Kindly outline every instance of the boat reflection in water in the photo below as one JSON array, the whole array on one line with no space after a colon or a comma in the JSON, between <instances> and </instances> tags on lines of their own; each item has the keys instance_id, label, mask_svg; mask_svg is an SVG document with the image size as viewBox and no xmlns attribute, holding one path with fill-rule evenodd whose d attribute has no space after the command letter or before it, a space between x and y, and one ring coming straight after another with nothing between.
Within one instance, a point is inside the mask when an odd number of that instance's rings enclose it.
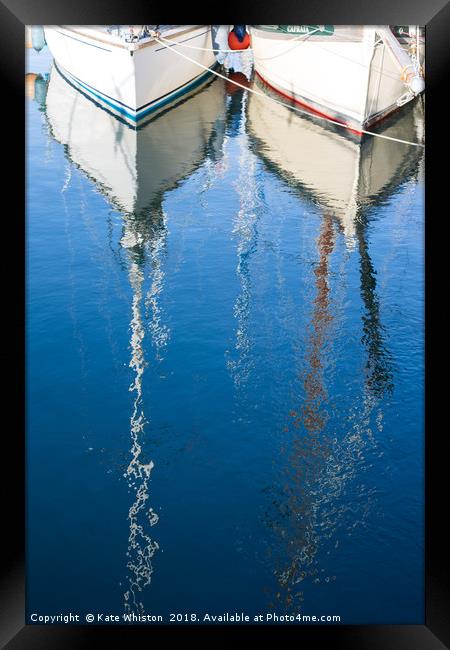
<instances>
[{"instance_id":1,"label":"boat reflection in water","mask_svg":"<svg viewBox=\"0 0 450 650\"><path fill-rule=\"evenodd\" d=\"M149 479L155 463L148 450L151 446L148 413L144 413L144 398L143 385L145 369L148 363L145 357L144 340L149 331L156 363L162 359L170 338L170 331L164 320L160 300L164 285L164 263L167 232L167 217L163 208L163 197L203 164L210 154L215 155L215 122L223 120L224 107L223 82L213 80L161 114L140 130L133 130L70 86L53 66L47 93L46 114L51 132L55 139L65 146L69 160L85 173L114 208L122 214L123 230L120 245L125 254L128 277L132 292L130 331L131 358L128 363L134 374L130 389L134 396L130 421L130 460L125 475L133 498L128 515L127 587L124 596L125 612L144 613L143 590L149 585L153 571L152 558L159 547L150 530L158 521L158 515L149 503Z\"/></svg>"},{"instance_id":2,"label":"boat reflection in water","mask_svg":"<svg viewBox=\"0 0 450 650\"><path fill-rule=\"evenodd\" d=\"M387 333L381 319L375 268L370 256L368 232L372 208L385 202L398 187L419 173L424 149L373 137L358 142L343 131L325 127L312 118L299 116L288 108L251 94L248 99L247 128L253 147L268 169L284 180L293 194L310 201L322 214L314 268L311 274L311 307L299 377L299 395L287 417L283 451L288 458L278 487L274 489L274 510L267 514L268 525L275 532L275 573L279 587L275 597L271 597L271 606L299 612L304 596L301 583L305 580L313 584L334 583L333 558L339 545L339 530L349 533L368 518L374 494L363 482L367 454L378 453L375 430L381 431L383 426L383 399L393 391L393 365L387 342ZM332 375L329 368L336 363L337 354L333 349L335 333L344 327L339 303L343 273L331 274L332 255L339 237L344 237L348 256L359 255L359 286L362 308L361 339L366 360L362 393L351 407L336 407L336 388L326 386ZM379 133L409 141L422 142L423 106L419 100L385 123ZM340 498L353 489L354 499Z\"/></svg>"}]
</instances>

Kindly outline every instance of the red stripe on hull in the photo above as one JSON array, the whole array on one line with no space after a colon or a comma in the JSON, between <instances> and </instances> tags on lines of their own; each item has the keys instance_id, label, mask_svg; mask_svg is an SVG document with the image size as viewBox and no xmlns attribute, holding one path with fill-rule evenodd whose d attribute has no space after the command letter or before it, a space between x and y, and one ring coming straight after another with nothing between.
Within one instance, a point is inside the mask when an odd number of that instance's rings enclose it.
<instances>
[{"instance_id":1,"label":"red stripe on hull","mask_svg":"<svg viewBox=\"0 0 450 650\"><path fill-rule=\"evenodd\" d=\"M314 108L310 105L295 98L283 92L277 88L273 86L266 80L255 70L256 75L270 88L279 94L293 102L308 109L311 112L321 117L324 117L340 124L341 124L354 133L360 136L363 135L363 132L358 130L351 126L347 123L334 117L333 116L320 111Z\"/></svg>"}]
</instances>

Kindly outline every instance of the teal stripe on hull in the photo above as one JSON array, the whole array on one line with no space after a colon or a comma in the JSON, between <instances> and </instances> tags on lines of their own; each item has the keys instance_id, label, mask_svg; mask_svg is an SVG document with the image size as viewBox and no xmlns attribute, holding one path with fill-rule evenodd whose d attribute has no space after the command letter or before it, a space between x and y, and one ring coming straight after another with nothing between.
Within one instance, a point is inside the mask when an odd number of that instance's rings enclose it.
<instances>
[{"instance_id":1,"label":"teal stripe on hull","mask_svg":"<svg viewBox=\"0 0 450 650\"><path fill-rule=\"evenodd\" d=\"M84 92L101 104L111 108L116 113L137 125L140 121L151 113L171 103L186 93L200 85L204 80L212 74L212 72L218 65L216 62L211 68L201 74L197 77L169 95L153 102L146 108L138 112L125 105L119 103L78 79L66 71L56 66L61 75L70 83Z\"/></svg>"}]
</instances>

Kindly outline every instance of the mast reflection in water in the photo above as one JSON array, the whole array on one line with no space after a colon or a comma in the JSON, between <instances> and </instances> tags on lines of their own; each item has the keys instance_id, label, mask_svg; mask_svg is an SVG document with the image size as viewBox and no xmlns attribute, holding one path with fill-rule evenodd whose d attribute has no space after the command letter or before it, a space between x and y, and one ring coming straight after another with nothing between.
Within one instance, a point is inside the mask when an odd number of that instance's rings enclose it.
<instances>
[{"instance_id":1,"label":"mast reflection in water","mask_svg":"<svg viewBox=\"0 0 450 650\"><path fill-rule=\"evenodd\" d=\"M392 360L386 340L386 330L381 320L375 268L371 259L368 232L371 214L401 185L417 176L422 159L422 149L399 147L396 143L374 138L359 142L332 129L325 129L312 118L295 116L285 107L265 101L255 94L249 100L248 126L254 146L269 171L278 175L295 194L313 202L323 213L317 244L318 259L314 269L316 295L312 300L312 315L301 378L303 389L300 405L289 412L289 422L283 431L289 435L282 451L289 453L281 490L274 490L277 513L267 515L269 526L282 538L285 548L275 572L281 589L270 600L271 607L297 612L306 598L300 584L307 578L314 584L330 583L336 580L330 560L323 567L323 545L327 555L335 553L339 545L339 531L348 526L345 512L351 511L351 529L363 524L373 501L373 491L362 482L368 463L364 453L369 447L372 454L377 446L371 422L372 412L377 409L375 426L381 433L383 429L382 399L392 394L394 383ZM359 255L362 334L361 341L366 349L366 380L360 408L351 408L344 420L327 390L325 377L334 382L329 359L338 354L333 349L333 336L343 323L331 323L343 313L336 303L331 310L331 302L337 298L339 291L331 292L330 260L335 244L335 230L342 232L350 255L355 254L355 239ZM386 135L420 140L421 104L417 102L414 107L389 122L382 130ZM342 503L347 483L360 481L353 504ZM345 277L339 277L337 283L345 282Z\"/></svg>"},{"instance_id":2,"label":"mast reflection in water","mask_svg":"<svg viewBox=\"0 0 450 650\"><path fill-rule=\"evenodd\" d=\"M165 227L163 214L161 220L152 230L152 236L144 238L138 227L139 216L131 222L121 241L121 245L129 250L129 278L133 293L131 332L131 347L132 353L130 365L135 374L134 382L129 389L136 394L130 423L130 429L132 445L131 450L132 458L126 472L129 488L135 492L135 500L131 506L128 515L130 530L127 555L128 559L127 568L129 572L129 588L125 593L125 612L144 613L144 606L140 598L140 593L149 584L153 570L151 559L159 547L157 542L152 540L147 531L148 525L153 526L158 522L158 516L151 506L146 505L150 495L148 484L154 464L152 460L142 459L142 444L146 433L145 428L147 423L143 407L142 383L146 361L144 355L143 342L145 335L145 329L142 318L142 287L145 279L144 272L145 267L143 257L146 248L143 242L149 243L152 281L146 300L152 308L152 316L150 326L153 342L156 349L156 360L161 358L161 348L167 343L168 331L161 323L158 295L163 287L163 276L159 254L164 245ZM146 225L159 216L150 211L145 217L140 216Z\"/></svg>"},{"instance_id":3,"label":"mast reflection in water","mask_svg":"<svg viewBox=\"0 0 450 650\"><path fill-rule=\"evenodd\" d=\"M165 323L159 300L164 288L164 262L167 234L167 217L162 206L165 193L173 189L202 163L211 140L214 119L222 106L223 96L219 84L197 92L180 106L172 107L135 132L94 104L69 85L54 64L51 73L46 104L46 115L53 137L65 146L69 160L83 171L121 214L123 222L123 234L119 244L126 254L129 281L132 292L130 339L131 358L129 364L134 376L129 390L135 395L130 422L131 459L124 475L134 499L128 511L129 532L127 556L128 586L124 595L125 613L145 613L142 592L150 583L153 570L152 559L160 544L150 535L150 528L157 524L159 517L150 503L149 484L154 463L148 452L151 424L144 411L143 381L147 364L144 343L146 332L150 333L155 363L161 362L170 337L170 329ZM187 123L191 126L188 134L182 127ZM174 164L175 152L179 162ZM146 282L150 286L145 293Z\"/></svg>"}]
</instances>

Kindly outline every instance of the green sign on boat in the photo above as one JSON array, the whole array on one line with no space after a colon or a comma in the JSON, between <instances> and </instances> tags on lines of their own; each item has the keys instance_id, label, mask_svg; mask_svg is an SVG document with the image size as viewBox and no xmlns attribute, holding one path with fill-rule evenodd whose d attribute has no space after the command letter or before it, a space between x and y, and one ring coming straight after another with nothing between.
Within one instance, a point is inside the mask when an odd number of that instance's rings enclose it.
<instances>
[{"instance_id":1,"label":"green sign on boat","mask_svg":"<svg viewBox=\"0 0 450 650\"><path fill-rule=\"evenodd\" d=\"M278 30L286 33L297 34L305 34L305 35L314 33L316 35L330 35L334 33L334 25L278 25Z\"/></svg>"}]
</instances>

